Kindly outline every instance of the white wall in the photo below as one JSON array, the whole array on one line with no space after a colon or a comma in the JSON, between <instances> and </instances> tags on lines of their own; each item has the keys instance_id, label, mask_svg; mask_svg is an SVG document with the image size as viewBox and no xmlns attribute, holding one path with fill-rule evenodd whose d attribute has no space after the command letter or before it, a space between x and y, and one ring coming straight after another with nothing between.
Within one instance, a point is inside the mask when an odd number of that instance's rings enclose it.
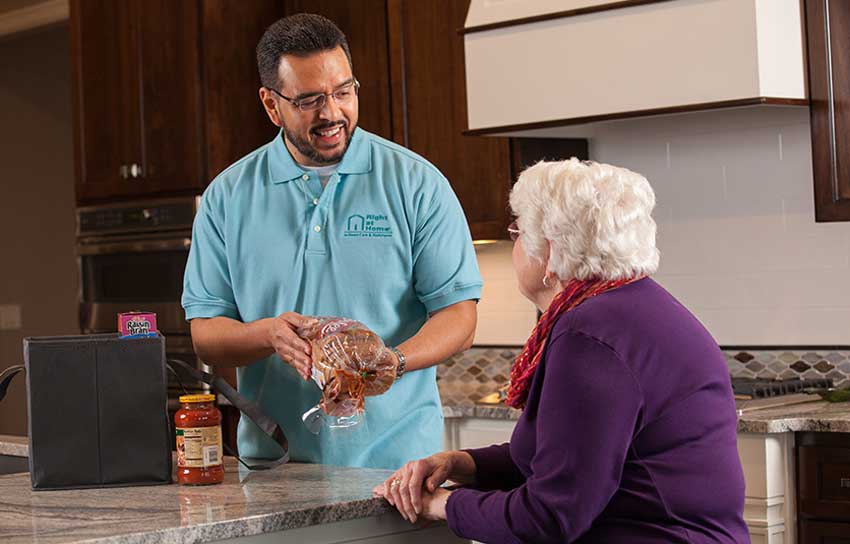
<instances>
[{"instance_id":1,"label":"white wall","mask_svg":"<svg viewBox=\"0 0 850 544\"><path fill-rule=\"evenodd\" d=\"M701 319L721 344L730 345L850 345L850 223L815 223L808 109L804 108L766 108L733 110L610 124L597 130L590 142L590 156L596 160L624 166L646 175L656 191L658 205L655 216L659 226L658 242L662 257L657 279Z\"/></svg>"}]
</instances>

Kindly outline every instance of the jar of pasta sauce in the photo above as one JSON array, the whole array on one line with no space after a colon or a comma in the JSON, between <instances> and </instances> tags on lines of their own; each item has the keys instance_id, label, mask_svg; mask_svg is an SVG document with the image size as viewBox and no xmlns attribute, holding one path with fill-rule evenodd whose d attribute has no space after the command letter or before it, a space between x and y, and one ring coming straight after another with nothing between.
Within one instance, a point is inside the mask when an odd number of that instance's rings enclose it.
<instances>
[{"instance_id":1,"label":"jar of pasta sauce","mask_svg":"<svg viewBox=\"0 0 850 544\"><path fill-rule=\"evenodd\" d=\"M204 485L221 483L224 477L221 424L222 414L214 405L215 396L211 394L180 395L181 409L175 413L177 461L177 480L179 484L194 485Z\"/></svg>"}]
</instances>

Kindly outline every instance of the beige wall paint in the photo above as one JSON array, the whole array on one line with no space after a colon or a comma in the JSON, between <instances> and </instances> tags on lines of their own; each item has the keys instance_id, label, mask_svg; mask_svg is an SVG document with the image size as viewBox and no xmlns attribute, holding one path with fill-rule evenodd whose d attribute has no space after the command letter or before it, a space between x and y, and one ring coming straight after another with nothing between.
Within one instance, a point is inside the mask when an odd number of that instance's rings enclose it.
<instances>
[{"instance_id":1,"label":"beige wall paint","mask_svg":"<svg viewBox=\"0 0 850 544\"><path fill-rule=\"evenodd\" d=\"M65 25L0 42L0 132L0 278L0 305L17 304L21 306L22 330L0 331L0 369L22 362L22 339L26 336L75 333L77 329L76 303L77 271L74 253L74 204L72 122L70 88L70 67L67 26ZM19 375L0 407L0 434L26 434L25 382Z\"/></svg>"}]
</instances>

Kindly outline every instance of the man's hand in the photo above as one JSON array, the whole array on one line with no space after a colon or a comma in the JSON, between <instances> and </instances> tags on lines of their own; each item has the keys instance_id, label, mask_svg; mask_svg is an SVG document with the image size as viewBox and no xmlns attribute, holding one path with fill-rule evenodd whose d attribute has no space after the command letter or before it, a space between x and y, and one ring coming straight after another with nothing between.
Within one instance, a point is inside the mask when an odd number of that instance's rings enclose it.
<instances>
[{"instance_id":1,"label":"man's hand","mask_svg":"<svg viewBox=\"0 0 850 544\"><path fill-rule=\"evenodd\" d=\"M306 380L310 379L312 362L311 353L311 344L296 334L296 329L314 324L316 320L294 312L286 312L271 320L268 333L270 344L283 361L290 365Z\"/></svg>"}]
</instances>

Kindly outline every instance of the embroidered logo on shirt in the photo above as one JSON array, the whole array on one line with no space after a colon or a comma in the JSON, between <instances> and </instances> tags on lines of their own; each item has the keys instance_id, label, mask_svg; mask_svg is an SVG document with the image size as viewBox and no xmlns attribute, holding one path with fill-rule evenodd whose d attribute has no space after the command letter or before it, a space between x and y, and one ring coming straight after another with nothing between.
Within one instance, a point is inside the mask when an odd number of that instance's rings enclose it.
<instances>
[{"instance_id":1,"label":"embroidered logo on shirt","mask_svg":"<svg viewBox=\"0 0 850 544\"><path fill-rule=\"evenodd\" d=\"M387 215L381 214L368 214L364 215L358 214L354 214L349 216L346 222L346 229L344 232L344 237L359 238L373 238L390 237L393 235L391 226L389 224Z\"/></svg>"}]
</instances>

